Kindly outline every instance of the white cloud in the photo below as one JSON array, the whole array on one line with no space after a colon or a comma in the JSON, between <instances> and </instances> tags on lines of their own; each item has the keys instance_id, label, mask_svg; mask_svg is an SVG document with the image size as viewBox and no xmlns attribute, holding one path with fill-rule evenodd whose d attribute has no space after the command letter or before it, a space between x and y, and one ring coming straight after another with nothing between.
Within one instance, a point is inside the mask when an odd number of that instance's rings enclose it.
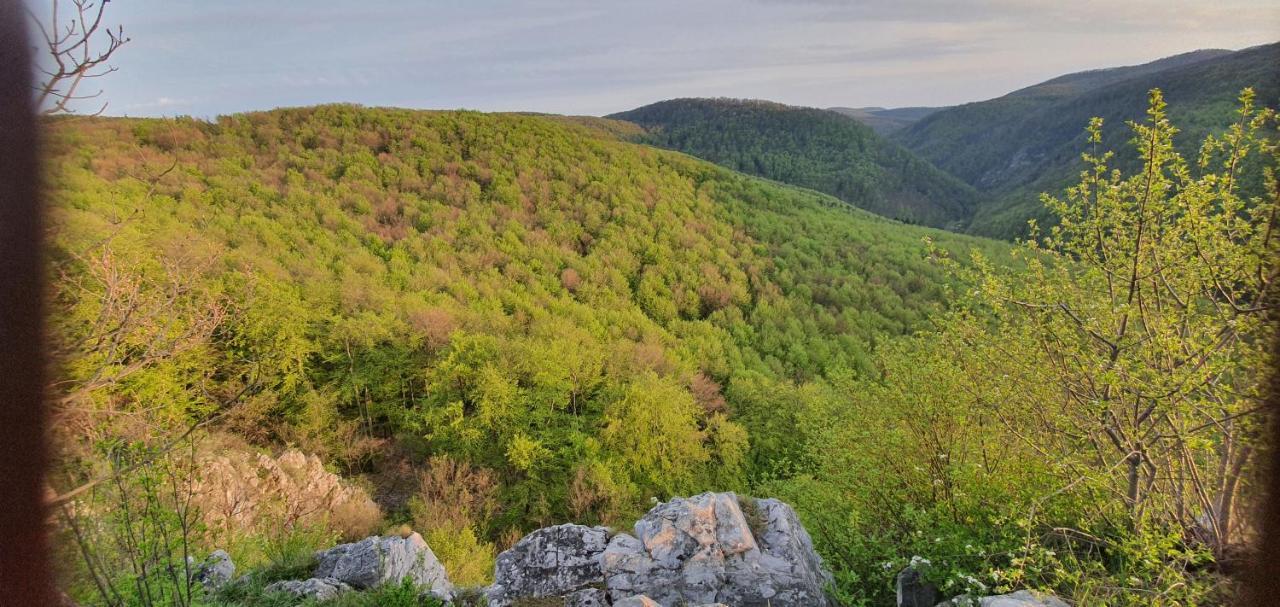
<instances>
[{"instance_id":1,"label":"white cloud","mask_svg":"<svg viewBox=\"0 0 1280 607\"><path fill-rule=\"evenodd\" d=\"M149 101L131 103L125 106L125 109L134 110L160 110L168 108L174 108L192 105L193 101L164 96L160 96Z\"/></svg>"}]
</instances>

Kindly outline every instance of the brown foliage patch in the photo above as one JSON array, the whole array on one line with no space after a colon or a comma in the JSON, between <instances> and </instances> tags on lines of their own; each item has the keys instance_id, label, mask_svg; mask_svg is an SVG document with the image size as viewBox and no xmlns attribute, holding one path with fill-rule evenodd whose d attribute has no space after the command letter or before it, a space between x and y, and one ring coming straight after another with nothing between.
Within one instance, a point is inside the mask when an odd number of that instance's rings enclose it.
<instances>
[{"instance_id":1,"label":"brown foliage patch","mask_svg":"<svg viewBox=\"0 0 1280 607\"><path fill-rule=\"evenodd\" d=\"M414 310L409 313L408 322L418 334L422 335L427 346L433 350L437 350L448 344L452 333L458 328L458 323L453 313L443 307L430 307L424 309Z\"/></svg>"},{"instance_id":2,"label":"brown foliage patch","mask_svg":"<svg viewBox=\"0 0 1280 607\"><path fill-rule=\"evenodd\" d=\"M581 283L581 278L577 271L572 268L566 268L561 273L561 282L564 288L571 292L575 292Z\"/></svg>"},{"instance_id":3,"label":"brown foliage patch","mask_svg":"<svg viewBox=\"0 0 1280 607\"><path fill-rule=\"evenodd\" d=\"M726 412L726 402L721 392L721 385L701 371L692 376L689 382L689 388L695 400L707 414Z\"/></svg>"},{"instance_id":4,"label":"brown foliage patch","mask_svg":"<svg viewBox=\"0 0 1280 607\"><path fill-rule=\"evenodd\" d=\"M460 529L482 524L493 514L497 506L496 494L497 479L490 470L473 466L467 462L455 460L445 455L430 458L419 475L419 503L415 513L415 520L420 528L433 527L444 527Z\"/></svg>"}]
</instances>

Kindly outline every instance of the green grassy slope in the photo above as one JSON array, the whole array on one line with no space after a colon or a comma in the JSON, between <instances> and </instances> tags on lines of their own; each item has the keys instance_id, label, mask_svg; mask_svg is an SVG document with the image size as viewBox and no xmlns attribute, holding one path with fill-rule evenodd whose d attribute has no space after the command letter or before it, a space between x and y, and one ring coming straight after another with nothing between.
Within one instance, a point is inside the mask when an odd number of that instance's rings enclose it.
<instances>
[{"instance_id":1,"label":"green grassy slope","mask_svg":"<svg viewBox=\"0 0 1280 607\"><path fill-rule=\"evenodd\" d=\"M1161 88L1169 105L1171 119L1183 129L1177 141L1184 146L1196 146L1207 133L1225 128L1234 118L1235 100L1242 88L1255 87L1261 104L1275 107L1280 99L1280 43L1233 52L1198 51L1139 66L1085 72L1060 77L996 99L953 107L933 114L893 134L894 140L981 191L986 196L971 218L970 232L1006 238L1023 234L1028 217L1043 218L1039 192L1057 192L1075 179L1082 166L1079 156L1084 149L1084 128L1092 116L1102 117L1108 126L1104 149L1121 149L1129 134L1123 122L1142 118L1149 89ZM1121 156L1117 166L1130 169L1130 159Z\"/></svg>"},{"instance_id":2,"label":"green grassy slope","mask_svg":"<svg viewBox=\"0 0 1280 607\"><path fill-rule=\"evenodd\" d=\"M679 99L660 102L610 116L638 124L649 130L643 141L684 152L742 172L825 192L861 208L895 219L939 227L954 227L969 215L977 196L971 188L896 145L885 141L868 127L847 116L824 110L786 106L770 102L721 99Z\"/></svg>"}]
</instances>

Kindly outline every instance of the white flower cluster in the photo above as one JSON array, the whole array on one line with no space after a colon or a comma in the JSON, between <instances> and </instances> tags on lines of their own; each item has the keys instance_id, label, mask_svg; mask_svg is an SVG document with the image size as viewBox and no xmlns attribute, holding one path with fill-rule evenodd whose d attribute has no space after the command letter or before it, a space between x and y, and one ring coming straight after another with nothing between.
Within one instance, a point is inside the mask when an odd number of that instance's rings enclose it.
<instances>
[{"instance_id":1,"label":"white flower cluster","mask_svg":"<svg viewBox=\"0 0 1280 607\"><path fill-rule=\"evenodd\" d=\"M987 586L976 578L970 575L965 575L960 577L960 580L967 589L979 592L984 592L988 589Z\"/></svg>"},{"instance_id":2,"label":"white flower cluster","mask_svg":"<svg viewBox=\"0 0 1280 607\"><path fill-rule=\"evenodd\" d=\"M908 565L913 568L917 568L921 566L927 566L931 565L931 561L929 559L921 557L917 555L918 556L912 556Z\"/></svg>"}]
</instances>

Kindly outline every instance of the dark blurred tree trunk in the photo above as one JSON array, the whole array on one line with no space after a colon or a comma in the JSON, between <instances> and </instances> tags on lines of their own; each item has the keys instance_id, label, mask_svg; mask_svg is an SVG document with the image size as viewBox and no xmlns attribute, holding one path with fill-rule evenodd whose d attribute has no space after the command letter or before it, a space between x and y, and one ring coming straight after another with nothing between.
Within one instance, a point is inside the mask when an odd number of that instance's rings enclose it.
<instances>
[{"instance_id":1,"label":"dark blurred tree trunk","mask_svg":"<svg viewBox=\"0 0 1280 607\"><path fill-rule=\"evenodd\" d=\"M1280 367L1272 370L1267 403L1269 418L1270 440L1266 443L1269 454L1262 463L1265 486L1268 494L1261 515L1260 527L1262 534L1255 553L1249 556L1250 566L1245 570L1244 605L1255 607L1273 607L1280 599L1280 525L1280 444L1280 387ZM1273 338L1273 361L1280 361L1280 333Z\"/></svg>"},{"instance_id":2,"label":"dark blurred tree trunk","mask_svg":"<svg viewBox=\"0 0 1280 607\"><path fill-rule=\"evenodd\" d=\"M21 1L0 1L0 445L0 606L40 606L61 604L54 591L47 552L46 517L43 475L47 458L43 394L42 260L40 247L43 228L38 197L38 151L26 24Z\"/></svg>"}]
</instances>

